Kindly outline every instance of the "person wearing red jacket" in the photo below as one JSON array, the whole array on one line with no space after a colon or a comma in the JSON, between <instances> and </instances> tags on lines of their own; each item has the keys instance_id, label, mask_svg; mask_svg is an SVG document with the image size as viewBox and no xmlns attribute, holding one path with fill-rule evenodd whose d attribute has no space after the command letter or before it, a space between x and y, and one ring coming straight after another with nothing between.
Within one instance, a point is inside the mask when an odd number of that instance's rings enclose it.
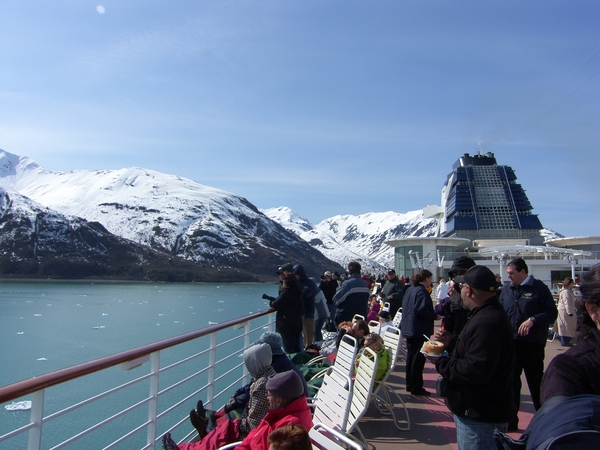
<instances>
[{"instance_id":1,"label":"person wearing red jacket","mask_svg":"<svg viewBox=\"0 0 600 450\"><path fill-rule=\"evenodd\" d=\"M269 450L268 436L275 429L292 423L299 424L309 430L312 426L312 416L304 392L304 387L300 377L295 371L291 370L270 376L266 384L267 394L269 405L269 410L257 427L252 430L235 449L241 450ZM208 443L202 441L185 444L177 445L168 432L163 438L162 442L164 450L213 450Z\"/></svg>"}]
</instances>

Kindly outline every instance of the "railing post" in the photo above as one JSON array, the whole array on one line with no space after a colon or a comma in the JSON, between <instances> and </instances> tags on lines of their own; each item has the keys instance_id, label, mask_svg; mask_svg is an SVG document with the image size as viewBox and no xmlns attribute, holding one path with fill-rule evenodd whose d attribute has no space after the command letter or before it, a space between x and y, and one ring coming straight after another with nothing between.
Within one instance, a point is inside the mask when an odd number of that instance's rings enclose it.
<instances>
[{"instance_id":1,"label":"railing post","mask_svg":"<svg viewBox=\"0 0 600 450\"><path fill-rule=\"evenodd\" d=\"M214 410L214 390L215 372L216 356L217 336L217 332L210 333L210 343L208 370L208 379L207 398L207 402Z\"/></svg>"},{"instance_id":2,"label":"railing post","mask_svg":"<svg viewBox=\"0 0 600 450\"><path fill-rule=\"evenodd\" d=\"M245 323L244 330L244 347L245 349L249 348L250 344L251 322L252 321L248 321ZM243 379L244 385L248 383L249 383L248 371L246 366L247 365L243 364Z\"/></svg>"},{"instance_id":3,"label":"railing post","mask_svg":"<svg viewBox=\"0 0 600 450\"><path fill-rule=\"evenodd\" d=\"M30 429L28 439L28 445L27 450L37 450L41 449L42 426L45 392L45 388L32 393L32 405L30 417L30 422L34 424L34 427Z\"/></svg>"},{"instance_id":4,"label":"railing post","mask_svg":"<svg viewBox=\"0 0 600 450\"><path fill-rule=\"evenodd\" d=\"M150 370L151 376L149 381L150 393L149 391L150 400L148 404L148 418L149 424L147 428L147 445L150 450L154 450L155 446L156 438L158 403L160 356L160 351L155 351L150 356Z\"/></svg>"}]
</instances>

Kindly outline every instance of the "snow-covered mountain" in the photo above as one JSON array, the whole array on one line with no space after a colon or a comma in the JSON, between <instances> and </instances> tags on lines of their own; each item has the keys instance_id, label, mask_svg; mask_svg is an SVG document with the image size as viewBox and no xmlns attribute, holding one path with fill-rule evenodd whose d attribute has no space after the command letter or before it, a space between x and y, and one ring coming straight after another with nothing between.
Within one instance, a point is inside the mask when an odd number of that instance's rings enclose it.
<instances>
[{"instance_id":1,"label":"snow-covered mountain","mask_svg":"<svg viewBox=\"0 0 600 450\"><path fill-rule=\"evenodd\" d=\"M157 281L225 281L216 270L206 271L196 264L173 257L169 254L132 242L108 232L100 223L87 221L78 217L63 215L41 205L13 191L0 188L0 273L6 276L26 277L75 278L93 277L127 279L143 279ZM251 273L245 272L240 278L258 281Z\"/></svg>"},{"instance_id":2,"label":"snow-covered mountain","mask_svg":"<svg viewBox=\"0 0 600 450\"><path fill-rule=\"evenodd\" d=\"M430 236L434 235L437 225L436 219L425 219L421 210L409 212L404 214L392 212L369 213L356 216L352 215L338 215L314 225L286 207L263 210L266 215L289 230L294 232L326 256L344 266L351 260L359 260L365 269L375 273L394 266L394 249L383 242L389 240L415 236Z\"/></svg>"},{"instance_id":3,"label":"snow-covered mountain","mask_svg":"<svg viewBox=\"0 0 600 450\"><path fill-rule=\"evenodd\" d=\"M139 168L127 168L116 170L79 170L66 173L45 170L29 158L20 157L0 150L0 186L13 190L50 209L65 215L82 217L88 221L101 223L110 233L208 267L217 267L223 270L242 270L254 273L273 275L280 264L287 261L301 262L309 273L315 274L338 266L299 238L268 218L246 199L219 189L211 188L181 177Z\"/></svg>"}]
</instances>

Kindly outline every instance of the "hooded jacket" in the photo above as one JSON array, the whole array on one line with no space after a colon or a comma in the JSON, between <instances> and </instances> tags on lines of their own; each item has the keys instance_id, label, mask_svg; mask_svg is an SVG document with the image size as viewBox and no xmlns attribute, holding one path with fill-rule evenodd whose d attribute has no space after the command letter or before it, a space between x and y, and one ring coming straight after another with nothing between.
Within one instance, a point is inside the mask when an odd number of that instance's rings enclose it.
<instances>
[{"instance_id":1,"label":"hooded jacket","mask_svg":"<svg viewBox=\"0 0 600 450\"><path fill-rule=\"evenodd\" d=\"M275 373L271 366L272 354L271 348L268 344L264 343L251 346L245 350L243 356L246 367L253 378L249 392L249 400L240 418L240 437L242 438L248 435L248 433L258 425L269 409L269 404L267 396L266 383L269 377Z\"/></svg>"}]
</instances>

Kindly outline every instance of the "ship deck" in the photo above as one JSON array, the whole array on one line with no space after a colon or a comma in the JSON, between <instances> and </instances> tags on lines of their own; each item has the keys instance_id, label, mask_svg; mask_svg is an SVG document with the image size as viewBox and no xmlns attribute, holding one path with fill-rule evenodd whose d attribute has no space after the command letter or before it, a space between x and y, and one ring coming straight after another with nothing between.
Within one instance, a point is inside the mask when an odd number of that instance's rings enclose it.
<instances>
[{"instance_id":1,"label":"ship deck","mask_svg":"<svg viewBox=\"0 0 600 450\"><path fill-rule=\"evenodd\" d=\"M390 419L383 418L372 403L359 425L371 449L384 450L389 450L401 448L413 450L430 449L434 448L442 450L457 449L456 438L456 433L453 416L445 405L443 399L435 393L435 383L438 376L433 365L427 362L424 371L425 388L432 392L431 396L421 397L413 396L404 389L405 385L404 372L405 367L404 362L400 361L388 379L390 383L401 396L408 408L410 417L410 431L400 431L392 425ZM519 413L519 424L520 430L509 435L518 438L529 423L535 411L529 393L526 381L523 375L522 384L521 409ZM545 362L546 366L554 356L565 351L567 347L562 347L557 339L547 344ZM401 405L396 404L396 411L399 417L403 417Z\"/></svg>"}]
</instances>

